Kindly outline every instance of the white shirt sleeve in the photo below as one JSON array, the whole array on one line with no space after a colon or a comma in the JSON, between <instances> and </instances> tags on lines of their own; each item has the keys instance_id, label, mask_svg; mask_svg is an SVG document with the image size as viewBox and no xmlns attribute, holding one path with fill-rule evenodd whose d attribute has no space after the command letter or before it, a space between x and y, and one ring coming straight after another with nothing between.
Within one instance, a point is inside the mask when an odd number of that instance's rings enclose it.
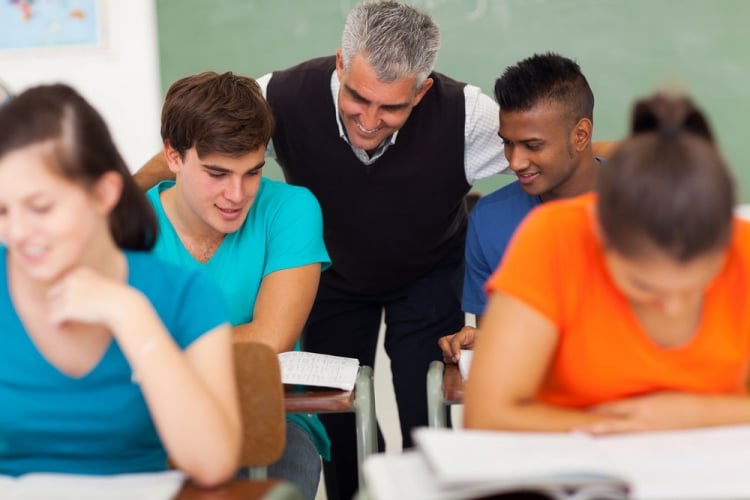
<instances>
[{"instance_id":1,"label":"white shirt sleeve","mask_svg":"<svg viewBox=\"0 0 750 500\"><path fill-rule=\"evenodd\" d=\"M497 134L499 127L499 108L496 102L477 87L472 85L466 85L464 89L465 105L465 147L464 158L466 179L471 186L478 180L497 174L506 170L508 166L504 153L503 143Z\"/></svg>"},{"instance_id":2,"label":"white shirt sleeve","mask_svg":"<svg viewBox=\"0 0 750 500\"><path fill-rule=\"evenodd\" d=\"M267 99L267 90L268 84L272 76L272 73L267 73L257 79L256 80L260 87L262 92L263 97ZM271 158L276 159L275 151L273 145L272 139L270 139L266 151L265 156Z\"/></svg>"}]
</instances>

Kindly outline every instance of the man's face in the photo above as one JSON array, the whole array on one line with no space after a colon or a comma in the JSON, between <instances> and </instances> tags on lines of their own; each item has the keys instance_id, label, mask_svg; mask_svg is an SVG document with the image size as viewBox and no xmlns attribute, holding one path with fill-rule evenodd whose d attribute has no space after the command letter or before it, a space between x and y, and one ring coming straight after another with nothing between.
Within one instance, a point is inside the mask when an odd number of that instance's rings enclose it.
<instances>
[{"instance_id":1,"label":"man's face","mask_svg":"<svg viewBox=\"0 0 750 500\"><path fill-rule=\"evenodd\" d=\"M571 179L579 162L579 157L573 146L574 127L571 118L563 106L546 101L541 101L529 110L521 111L500 111L500 126L498 134L504 142L505 154L511 169L517 176L523 190L528 194L539 196L544 200L564 196L566 182Z\"/></svg>"},{"instance_id":2,"label":"man's face","mask_svg":"<svg viewBox=\"0 0 750 500\"><path fill-rule=\"evenodd\" d=\"M228 234L237 231L245 221L259 188L264 162L265 146L254 151L235 157L215 153L199 157L194 147L188 149L182 159L174 149L167 145L165 149L170 169L177 175L176 200L184 209L183 213L188 215L191 220L187 221L197 234L208 233Z\"/></svg>"},{"instance_id":3,"label":"man's face","mask_svg":"<svg viewBox=\"0 0 750 500\"><path fill-rule=\"evenodd\" d=\"M352 145L372 153L384 140L403 126L410 115L412 110L420 101L432 84L432 80L428 78L418 90L416 86L416 75L387 83L378 80L374 71L365 58L360 55L354 57L348 70L344 70L341 49L337 53L337 74L341 84L338 101L341 119L349 140Z\"/></svg>"}]
</instances>

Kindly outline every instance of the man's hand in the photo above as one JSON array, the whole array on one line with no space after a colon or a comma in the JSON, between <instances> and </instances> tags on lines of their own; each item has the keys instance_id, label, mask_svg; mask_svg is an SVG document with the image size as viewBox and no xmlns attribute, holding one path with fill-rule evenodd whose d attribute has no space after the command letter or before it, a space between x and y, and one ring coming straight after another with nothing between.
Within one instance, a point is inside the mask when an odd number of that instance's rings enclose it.
<instances>
[{"instance_id":1,"label":"man's hand","mask_svg":"<svg viewBox=\"0 0 750 500\"><path fill-rule=\"evenodd\" d=\"M454 334L441 337L438 342L439 346L443 353L443 358L446 363L457 363L460 357L460 353L461 349L472 349L477 335L477 329L468 325L463 327L460 331Z\"/></svg>"}]
</instances>

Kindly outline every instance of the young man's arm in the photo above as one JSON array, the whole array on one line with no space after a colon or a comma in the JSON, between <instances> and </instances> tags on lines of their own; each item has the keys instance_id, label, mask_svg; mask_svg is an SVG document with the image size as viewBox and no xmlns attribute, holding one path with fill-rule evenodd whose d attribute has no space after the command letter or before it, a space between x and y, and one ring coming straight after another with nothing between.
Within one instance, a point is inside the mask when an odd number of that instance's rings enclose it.
<instances>
[{"instance_id":1,"label":"young man's arm","mask_svg":"<svg viewBox=\"0 0 750 500\"><path fill-rule=\"evenodd\" d=\"M292 350L301 333L316 295L321 273L321 263L316 263L280 270L268 274L262 281L255 304L253 321L235 326L233 330L235 341L253 341L265 343L278 353Z\"/></svg>"}]
</instances>

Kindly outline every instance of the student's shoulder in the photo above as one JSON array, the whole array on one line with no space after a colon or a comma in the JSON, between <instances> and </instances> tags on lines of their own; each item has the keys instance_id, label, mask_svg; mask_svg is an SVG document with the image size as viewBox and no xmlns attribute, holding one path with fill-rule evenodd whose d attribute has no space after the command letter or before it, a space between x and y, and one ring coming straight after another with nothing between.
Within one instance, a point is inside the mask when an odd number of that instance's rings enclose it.
<instances>
[{"instance_id":1,"label":"student's shoulder","mask_svg":"<svg viewBox=\"0 0 750 500\"><path fill-rule=\"evenodd\" d=\"M480 198L472 210L472 216L479 218L490 216L495 218L503 214L520 212L525 213L541 203L537 196L527 194L521 187L519 182L515 181L492 192Z\"/></svg>"},{"instance_id":2,"label":"student's shoulder","mask_svg":"<svg viewBox=\"0 0 750 500\"><path fill-rule=\"evenodd\" d=\"M310 204L318 205L318 201L311 191L306 187L288 184L282 181L267 178L263 178L261 184L258 197L260 202L271 205L284 206L306 206Z\"/></svg>"},{"instance_id":3,"label":"student's shoulder","mask_svg":"<svg viewBox=\"0 0 750 500\"><path fill-rule=\"evenodd\" d=\"M160 196L162 192L171 188L175 185L175 180L162 180L147 190L145 194L148 201L156 208L161 207L161 203Z\"/></svg>"},{"instance_id":4,"label":"student's shoulder","mask_svg":"<svg viewBox=\"0 0 750 500\"><path fill-rule=\"evenodd\" d=\"M597 197L595 193L586 193L579 196L545 202L536 207L531 211L526 219L526 225L535 227L543 233L568 235L564 238L575 238L574 234L591 234L592 222L592 211L596 205Z\"/></svg>"}]
</instances>

